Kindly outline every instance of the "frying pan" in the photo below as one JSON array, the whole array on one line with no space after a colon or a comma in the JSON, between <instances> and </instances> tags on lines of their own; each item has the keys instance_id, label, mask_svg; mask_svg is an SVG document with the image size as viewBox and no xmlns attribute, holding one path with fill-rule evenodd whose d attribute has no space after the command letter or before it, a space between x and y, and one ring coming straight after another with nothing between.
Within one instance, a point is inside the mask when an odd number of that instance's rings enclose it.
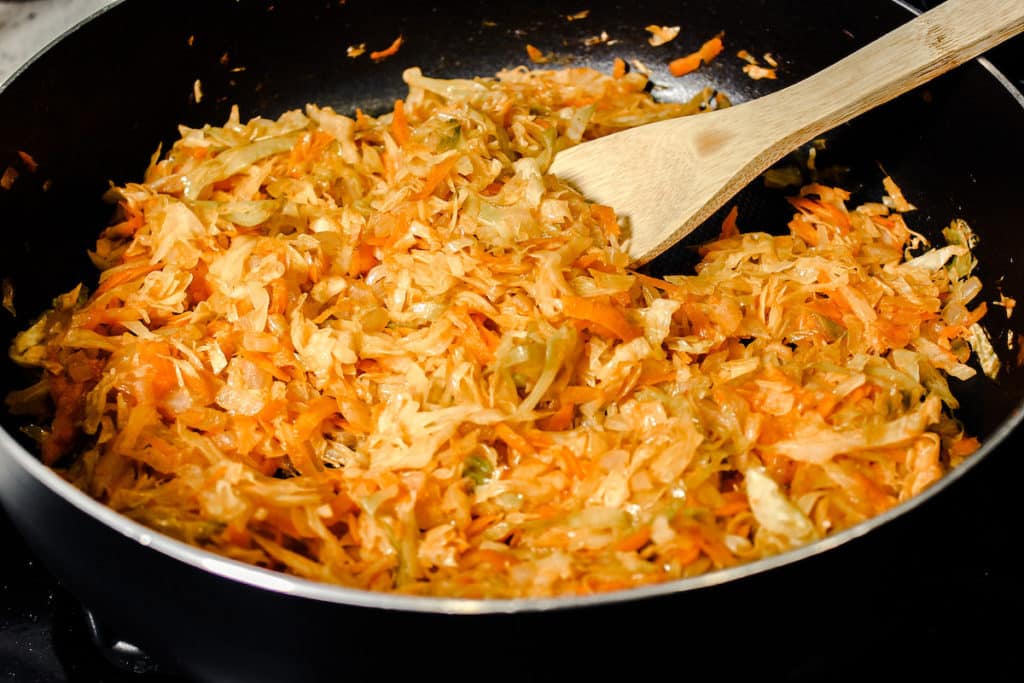
<instances>
[{"instance_id":1,"label":"frying pan","mask_svg":"<svg viewBox=\"0 0 1024 683\"><path fill-rule=\"evenodd\" d=\"M428 3L307 0L185 0L156 4L132 0L102 12L51 46L0 90L0 165L20 168L19 180L0 196L0 275L14 285L17 318L0 312L0 335L6 342L48 306L52 296L97 277L85 254L111 214L100 198L107 186L138 179L155 149L176 139L176 125L223 121L236 103L244 117L269 116L313 102L343 111L384 111L405 90L399 74L410 65L442 77L485 75L525 62L525 43L571 57L571 63L609 70L614 57L638 58L652 68L656 97L679 100L710 84L740 102L805 77L910 18L908 7L890 0L797 1L739 0L667 0L590 4L587 17L568 20L588 3ZM1012 350L998 341L1006 369L997 382L978 377L956 387L963 404L959 417L984 445L970 461L921 496L847 532L774 558L692 579L597 596L491 601L401 597L322 585L236 563L185 545L133 523L76 491L34 458L14 416L0 416L0 499L16 526L49 570L98 617L189 677L218 681L338 680L417 675L521 680L627 672L644 677L666 665L680 675L698 673L700 662L728 672L769 671L793 649L843 648L865 636L849 626L866 609L897 609L905 596L932 589L913 584L913 557L943 539L941 532L917 533L949 520L935 512L942 498L953 499L980 467L998 467L1021 415L1024 384ZM817 166L861 199L876 198L884 173L893 176L919 208L911 226L933 239L952 217L965 217L982 239L977 251L986 301L1024 295L1024 275L1014 260L1024 256L1016 160L1024 157L1024 98L986 64L971 63L831 133ZM730 53L682 80L668 76L663 65L686 48L651 48L644 27L652 23L682 26L677 46L693 46L724 30ZM780 193L754 184L738 197L742 213L770 226L785 225L789 212ZM748 80L731 54L741 48L780 57L779 82ZM694 261L693 249L683 244L647 266L655 274L686 270ZM349 44L383 49L400 34L406 39L399 53L380 63L345 56ZM0 366L0 391L23 387L30 379L10 362ZM994 340L1005 340L1016 322L995 309L986 322ZM692 245L715 234L719 216L689 238ZM35 172L19 165L18 150L29 152L39 166Z\"/></svg>"}]
</instances>

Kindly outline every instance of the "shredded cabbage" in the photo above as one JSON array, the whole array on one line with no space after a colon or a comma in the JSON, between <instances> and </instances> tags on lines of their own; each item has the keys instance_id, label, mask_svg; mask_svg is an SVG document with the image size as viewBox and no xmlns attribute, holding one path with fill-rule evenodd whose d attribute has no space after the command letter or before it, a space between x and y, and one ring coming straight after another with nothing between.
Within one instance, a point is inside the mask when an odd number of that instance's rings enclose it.
<instances>
[{"instance_id":1,"label":"shredded cabbage","mask_svg":"<svg viewBox=\"0 0 1024 683\"><path fill-rule=\"evenodd\" d=\"M922 491L977 447L949 411L957 406L945 377L969 378L972 348L986 372L995 374L998 360L979 322L972 232L959 220L946 232L950 244L909 257L920 241L899 212L913 208L888 178L884 200L851 209L842 189L811 184L791 200L797 212L783 236L724 227L721 237L703 246L697 271L660 280L629 269L613 209L591 204L545 170L558 150L615 130L727 104L721 96L705 91L687 104L656 104L640 72L608 76L589 69L503 71L496 78L436 79L410 68L407 97L378 118L315 106L243 124L236 109L223 127L184 128L170 151L154 159L143 180L112 190L119 217L99 238L91 256L102 272L95 291L77 287L13 341L11 358L40 372L40 381L7 397L12 411L31 416L42 459L96 499L145 525L233 558L319 580L380 591L477 597L540 596L608 591L689 576L770 555L854 525Z\"/></svg>"}]
</instances>

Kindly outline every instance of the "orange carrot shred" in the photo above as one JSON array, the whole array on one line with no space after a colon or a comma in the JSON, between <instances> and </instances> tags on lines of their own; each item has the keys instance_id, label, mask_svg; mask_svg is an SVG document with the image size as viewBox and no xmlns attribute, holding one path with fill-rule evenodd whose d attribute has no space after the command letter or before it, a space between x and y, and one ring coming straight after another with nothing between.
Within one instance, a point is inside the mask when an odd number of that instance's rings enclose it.
<instances>
[{"instance_id":1,"label":"orange carrot shred","mask_svg":"<svg viewBox=\"0 0 1024 683\"><path fill-rule=\"evenodd\" d=\"M621 78L625 75L626 71L626 63L623 59L616 57L613 62L612 76L617 79Z\"/></svg>"},{"instance_id":2,"label":"orange carrot shred","mask_svg":"<svg viewBox=\"0 0 1024 683\"><path fill-rule=\"evenodd\" d=\"M481 564L486 564L494 569L503 570L515 559L508 554L494 550L482 548L477 548L466 554L466 564L471 567Z\"/></svg>"},{"instance_id":3,"label":"orange carrot shred","mask_svg":"<svg viewBox=\"0 0 1024 683\"><path fill-rule=\"evenodd\" d=\"M321 397L311 402L296 419L294 424L296 437L302 440L308 439L323 422L327 418L339 412L336 400L330 397Z\"/></svg>"},{"instance_id":4,"label":"orange carrot shred","mask_svg":"<svg viewBox=\"0 0 1024 683\"><path fill-rule=\"evenodd\" d=\"M368 271L379 263L375 254L376 246L368 242L364 242L356 247L353 251L348 271L350 276L354 276L367 273Z\"/></svg>"},{"instance_id":5,"label":"orange carrot shred","mask_svg":"<svg viewBox=\"0 0 1024 683\"><path fill-rule=\"evenodd\" d=\"M559 398L561 402L568 403L578 404L596 400L600 400L604 398L604 393L602 389L596 387L584 386L569 386L561 391Z\"/></svg>"},{"instance_id":6,"label":"orange carrot shred","mask_svg":"<svg viewBox=\"0 0 1024 683\"><path fill-rule=\"evenodd\" d=\"M716 36L703 44L699 50L702 60L705 64L709 63L723 51L724 46L720 36Z\"/></svg>"},{"instance_id":7,"label":"orange carrot shred","mask_svg":"<svg viewBox=\"0 0 1024 683\"><path fill-rule=\"evenodd\" d=\"M819 242L819 236L815 226L801 216L795 216L787 225L795 235L811 246L817 246Z\"/></svg>"},{"instance_id":8,"label":"orange carrot shred","mask_svg":"<svg viewBox=\"0 0 1024 683\"><path fill-rule=\"evenodd\" d=\"M272 361L268 355L264 353L245 349L240 350L242 356L268 374L281 381L289 382L292 378L285 371Z\"/></svg>"},{"instance_id":9,"label":"orange carrot shred","mask_svg":"<svg viewBox=\"0 0 1024 683\"><path fill-rule=\"evenodd\" d=\"M738 207L734 205L729 212L723 221L720 236L723 239L733 237L739 235L739 230L737 225Z\"/></svg>"},{"instance_id":10,"label":"orange carrot shred","mask_svg":"<svg viewBox=\"0 0 1024 683\"><path fill-rule=\"evenodd\" d=\"M367 116L360 108L357 108L355 113L356 125L356 129L362 129L366 128L370 126L372 121L371 117Z\"/></svg>"},{"instance_id":11,"label":"orange carrot shred","mask_svg":"<svg viewBox=\"0 0 1024 683\"><path fill-rule=\"evenodd\" d=\"M637 278L640 282L653 288L668 292L672 292L679 291L680 287L661 279L640 273L631 271L630 274Z\"/></svg>"},{"instance_id":12,"label":"orange carrot shred","mask_svg":"<svg viewBox=\"0 0 1024 683\"><path fill-rule=\"evenodd\" d=\"M413 195L411 199L420 200L429 197L434 191L447 177L459 159L458 155L454 154L434 166L428 174L420 191Z\"/></svg>"},{"instance_id":13,"label":"orange carrot shred","mask_svg":"<svg viewBox=\"0 0 1024 683\"><path fill-rule=\"evenodd\" d=\"M614 210L610 207L598 204L591 205L591 214L597 219L605 233L614 236L619 236L621 232Z\"/></svg>"},{"instance_id":14,"label":"orange carrot shred","mask_svg":"<svg viewBox=\"0 0 1024 683\"><path fill-rule=\"evenodd\" d=\"M555 413L539 421L538 424L543 430L550 431L562 431L568 429L572 424L573 418L575 414L575 406L570 402L563 402Z\"/></svg>"},{"instance_id":15,"label":"orange carrot shred","mask_svg":"<svg viewBox=\"0 0 1024 683\"><path fill-rule=\"evenodd\" d=\"M676 77L680 77L696 70L701 64L701 56L698 51L671 61L668 66L670 74Z\"/></svg>"},{"instance_id":16,"label":"orange carrot shred","mask_svg":"<svg viewBox=\"0 0 1024 683\"><path fill-rule=\"evenodd\" d=\"M32 156L23 150L18 150L17 153L19 157L25 165L28 170L33 173L38 170L38 164Z\"/></svg>"},{"instance_id":17,"label":"orange carrot shred","mask_svg":"<svg viewBox=\"0 0 1024 683\"><path fill-rule=\"evenodd\" d=\"M535 455L535 450L525 438L505 423L498 423L494 428L497 437L511 448L523 455Z\"/></svg>"},{"instance_id":18,"label":"orange carrot shred","mask_svg":"<svg viewBox=\"0 0 1024 683\"><path fill-rule=\"evenodd\" d=\"M372 51L370 54L370 58L374 61L381 61L397 53L403 43L403 36L399 35L388 48L378 51Z\"/></svg>"},{"instance_id":19,"label":"orange carrot shred","mask_svg":"<svg viewBox=\"0 0 1024 683\"><path fill-rule=\"evenodd\" d=\"M147 263L142 265L115 272L101 282L95 291L94 297L98 296L118 286L154 271L162 267L162 264L151 264Z\"/></svg>"},{"instance_id":20,"label":"orange carrot shred","mask_svg":"<svg viewBox=\"0 0 1024 683\"><path fill-rule=\"evenodd\" d=\"M715 516L730 517L749 509L749 504L744 500L736 500L732 501L726 502L714 509Z\"/></svg>"},{"instance_id":21,"label":"orange carrot shred","mask_svg":"<svg viewBox=\"0 0 1024 683\"><path fill-rule=\"evenodd\" d=\"M411 133L405 111L403 100L399 99L395 101L391 128L392 134L398 144L402 146L409 140Z\"/></svg>"},{"instance_id":22,"label":"orange carrot shred","mask_svg":"<svg viewBox=\"0 0 1024 683\"><path fill-rule=\"evenodd\" d=\"M969 455L977 450L981 445L979 441L976 437L962 437L951 445L949 449L949 454L954 457L961 457Z\"/></svg>"},{"instance_id":23,"label":"orange carrot shred","mask_svg":"<svg viewBox=\"0 0 1024 683\"><path fill-rule=\"evenodd\" d=\"M700 548L712 561L716 566L721 567L729 566L734 563L733 556L731 552L725 544L721 540L707 537L702 535L700 542Z\"/></svg>"},{"instance_id":24,"label":"orange carrot shred","mask_svg":"<svg viewBox=\"0 0 1024 683\"><path fill-rule=\"evenodd\" d=\"M640 336L641 331L629 322L620 309L608 303L585 297L563 297L563 313L570 318L595 323L601 328L624 341L630 341Z\"/></svg>"},{"instance_id":25,"label":"orange carrot shred","mask_svg":"<svg viewBox=\"0 0 1024 683\"><path fill-rule=\"evenodd\" d=\"M651 535L651 530L650 526L644 526L619 541L615 546L615 550L622 552L629 552L638 550L648 543Z\"/></svg>"},{"instance_id":26,"label":"orange carrot shred","mask_svg":"<svg viewBox=\"0 0 1024 683\"><path fill-rule=\"evenodd\" d=\"M529 58L533 63L540 64L548 63L549 58L542 53L541 50L531 44L526 44L526 51Z\"/></svg>"},{"instance_id":27,"label":"orange carrot shred","mask_svg":"<svg viewBox=\"0 0 1024 683\"><path fill-rule=\"evenodd\" d=\"M696 70L703 64L707 64L723 51L724 46L720 36L716 36L702 44L700 49L688 55L679 58L669 63L669 70L672 75L678 77L688 74Z\"/></svg>"}]
</instances>

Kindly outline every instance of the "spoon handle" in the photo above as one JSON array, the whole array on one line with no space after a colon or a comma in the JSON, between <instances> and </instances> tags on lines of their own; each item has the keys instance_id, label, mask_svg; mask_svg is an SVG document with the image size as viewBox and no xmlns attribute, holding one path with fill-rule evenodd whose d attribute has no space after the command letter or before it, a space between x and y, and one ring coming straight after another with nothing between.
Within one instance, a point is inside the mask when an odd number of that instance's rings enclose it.
<instances>
[{"instance_id":1,"label":"spoon handle","mask_svg":"<svg viewBox=\"0 0 1024 683\"><path fill-rule=\"evenodd\" d=\"M836 63L789 87L760 99L760 105L782 129L788 127L793 131L779 139L779 148L792 148L914 88L919 85L983 53L1024 29L1024 0L947 0L938 6L888 33Z\"/></svg>"},{"instance_id":2,"label":"spoon handle","mask_svg":"<svg viewBox=\"0 0 1024 683\"><path fill-rule=\"evenodd\" d=\"M947 0L943 4L888 33L831 66L791 86L740 105L699 115L656 122L623 131L559 152L550 171L574 185L588 198L614 207L629 223L629 254L635 264L645 263L691 232L722 205L774 163L808 141L977 56L1024 29L1024 0Z\"/></svg>"}]
</instances>

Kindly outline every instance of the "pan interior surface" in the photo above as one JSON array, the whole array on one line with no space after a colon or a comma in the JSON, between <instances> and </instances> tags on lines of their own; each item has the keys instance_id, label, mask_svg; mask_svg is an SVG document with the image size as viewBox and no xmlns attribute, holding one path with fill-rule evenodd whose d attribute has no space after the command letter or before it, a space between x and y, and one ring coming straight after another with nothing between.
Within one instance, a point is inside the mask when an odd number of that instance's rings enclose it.
<instances>
[{"instance_id":1,"label":"pan interior surface","mask_svg":"<svg viewBox=\"0 0 1024 683\"><path fill-rule=\"evenodd\" d=\"M771 3L743 1L622 3L601 4L579 19L580 6L560 1L536 5L459 2L433 7L414 2L391 7L385 22L376 5L366 2L253 2L185 0L154 22L151 4L125 1L50 48L0 92L0 164L18 164L18 151L27 151L40 167L0 194L0 218L5 226L0 271L16 292L17 316L0 315L0 337L7 342L50 304L53 297L80 282L95 285L96 273L86 255L112 211L100 198L108 186L138 179L158 144L169 145L177 136L177 124L222 123L236 104L243 117L273 117L312 102L345 113L386 111L405 91L401 71L413 65L440 77L470 77L526 63L526 43L556 54L562 64L610 70L614 57L649 65L656 98L683 101L710 84L740 103L803 78L909 18L905 9L892 2L836 2L824 13L819 2L788 3L784 16ZM978 64L970 64L829 134L817 165L854 193L850 205L877 198L885 174L894 177L919 209L908 220L913 228L935 242L951 218L966 218L981 238L976 251L985 288L979 300L992 301L1024 294L1024 275L1014 261L1024 254L1018 229L1024 214L1017 196L1015 162L1024 155L1024 118L1019 101ZM273 590L329 601L439 612L517 611L609 602L620 597L479 603L354 596L352 591L275 577L271 572L245 571L174 541L158 541L159 550L212 572ZM964 425L985 444L976 459L988 454L1019 420L1024 380L1007 339L1016 339L1014 320L994 309L985 320L1006 369L997 382L980 375L955 387ZM952 476L920 498L833 539L726 573L629 592L637 598L706 586L793 562L862 534L943 490ZM728 53L685 80L667 75L666 61L684 49L649 46L648 23L682 26L674 45L693 46L723 31ZM784 226L791 213L780 192L754 184L737 197L745 231ZM661 275L693 268L693 245L717 235L724 210L687 240L649 265L647 271ZM733 53L740 49L779 57L779 83L747 78ZM401 34L404 41L398 53L381 62L347 57L348 46L384 49ZM0 386L5 392L28 384L28 374L5 359L0 367ZM27 448L16 419L4 413L2 426ZM142 528L127 522L118 530L138 540Z\"/></svg>"}]
</instances>

